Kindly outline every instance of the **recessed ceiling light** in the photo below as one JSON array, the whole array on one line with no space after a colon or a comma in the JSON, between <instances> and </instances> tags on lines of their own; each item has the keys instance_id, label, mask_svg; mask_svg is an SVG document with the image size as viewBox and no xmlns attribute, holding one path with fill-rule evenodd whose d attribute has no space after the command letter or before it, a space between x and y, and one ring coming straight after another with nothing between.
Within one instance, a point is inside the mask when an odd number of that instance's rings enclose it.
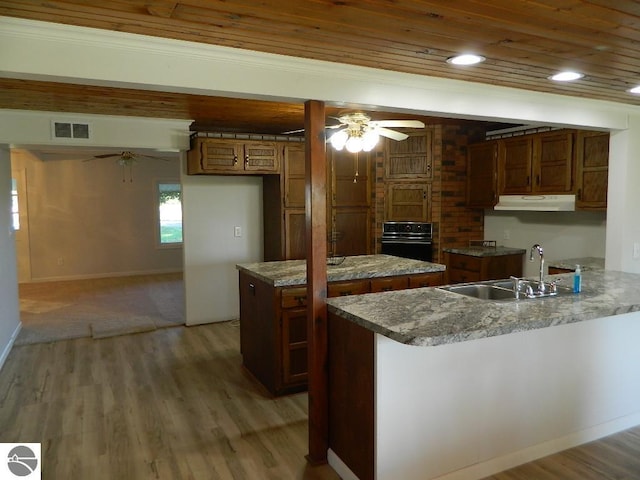
<instances>
[{"instance_id":1,"label":"recessed ceiling light","mask_svg":"<svg viewBox=\"0 0 640 480\"><path fill-rule=\"evenodd\" d=\"M447 63L457 65L472 65L483 62L487 59L483 56L472 54L463 54L458 56L450 57L446 60Z\"/></svg>"},{"instance_id":2,"label":"recessed ceiling light","mask_svg":"<svg viewBox=\"0 0 640 480\"><path fill-rule=\"evenodd\" d=\"M584 74L578 72L572 71L564 71L556 74L547 78L551 79L549 80L564 82L577 80L584 77Z\"/></svg>"},{"instance_id":3,"label":"recessed ceiling light","mask_svg":"<svg viewBox=\"0 0 640 480\"><path fill-rule=\"evenodd\" d=\"M636 94L640 94L640 86L636 86L628 90L629 93Z\"/></svg>"}]
</instances>

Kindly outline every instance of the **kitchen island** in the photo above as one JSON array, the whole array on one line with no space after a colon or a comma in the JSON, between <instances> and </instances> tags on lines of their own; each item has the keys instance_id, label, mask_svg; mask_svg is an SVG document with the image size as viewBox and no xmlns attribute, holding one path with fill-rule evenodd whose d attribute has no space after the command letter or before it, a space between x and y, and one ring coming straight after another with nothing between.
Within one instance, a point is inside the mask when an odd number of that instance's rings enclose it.
<instances>
[{"instance_id":1,"label":"kitchen island","mask_svg":"<svg viewBox=\"0 0 640 480\"><path fill-rule=\"evenodd\" d=\"M240 343L244 367L275 396L307 389L307 314L306 262L302 260L280 261L239 264L240 314ZM432 286L442 284L445 265L386 255L363 255L328 259L331 264L327 266L327 294L331 297Z\"/></svg>"},{"instance_id":2,"label":"kitchen island","mask_svg":"<svg viewBox=\"0 0 640 480\"><path fill-rule=\"evenodd\" d=\"M478 479L527 461L640 424L640 275L602 270L583 272L583 290L581 294L513 301L492 301L472 298L436 288L429 288L329 299L329 462L343 479ZM556 275L566 283L570 284L571 275Z\"/></svg>"}]
</instances>

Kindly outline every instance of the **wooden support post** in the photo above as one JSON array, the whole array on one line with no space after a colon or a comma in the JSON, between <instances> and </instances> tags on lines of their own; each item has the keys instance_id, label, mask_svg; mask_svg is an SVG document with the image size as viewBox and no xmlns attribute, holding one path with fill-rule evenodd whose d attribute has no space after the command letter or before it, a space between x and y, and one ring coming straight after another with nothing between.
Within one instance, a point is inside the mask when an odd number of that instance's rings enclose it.
<instances>
[{"instance_id":1,"label":"wooden support post","mask_svg":"<svg viewBox=\"0 0 640 480\"><path fill-rule=\"evenodd\" d=\"M326 255L327 251L326 176L325 129L325 111L323 102L310 100L305 103L305 140L306 144L305 165L306 187L305 191L307 283L308 379L308 400L309 452L307 458L311 464L326 463L328 446L328 367L327 362L328 352L327 311L326 307L327 283Z\"/></svg>"}]
</instances>

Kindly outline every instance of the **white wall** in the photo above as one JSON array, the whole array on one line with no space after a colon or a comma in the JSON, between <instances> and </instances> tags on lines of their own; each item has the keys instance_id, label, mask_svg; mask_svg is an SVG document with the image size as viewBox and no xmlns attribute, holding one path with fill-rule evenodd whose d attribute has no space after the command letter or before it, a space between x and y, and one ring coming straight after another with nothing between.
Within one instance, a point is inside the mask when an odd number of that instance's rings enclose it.
<instances>
[{"instance_id":1,"label":"white wall","mask_svg":"<svg viewBox=\"0 0 640 480\"><path fill-rule=\"evenodd\" d=\"M130 168L122 168L114 158L97 159L86 162L81 160L92 157L86 153L53 153L48 156L39 152L22 149L11 149L12 168L25 171L26 198L21 198L21 211L25 209L22 228L29 230L28 239L21 242L17 252L18 259L29 265L29 278L20 278L20 282L102 277L109 276L182 271L182 247L159 247L157 242L157 181L180 182L180 160L177 153L165 160L141 158Z\"/></svg>"},{"instance_id":2,"label":"white wall","mask_svg":"<svg viewBox=\"0 0 640 480\"><path fill-rule=\"evenodd\" d=\"M0 145L0 369L3 364L19 331L20 325L16 266L15 243L11 220L11 165L8 145Z\"/></svg>"},{"instance_id":3,"label":"white wall","mask_svg":"<svg viewBox=\"0 0 640 480\"><path fill-rule=\"evenodd\" d=\"M639 212L640 200L640 156L640 113L636 113L629 116L629 130L614 132L611 137L610 148L607 245L606 252L606 268L636 273L640 273L640 258L633 258L634 243L640 243L640 216Z\"/></svg>"},{"instance_id":4,"label":"white wall","mask_svg":"<svg viewBox=\"0 0 640 480\"><path fill-rule=\"evenodd\" d=\"M632 427L640 423L640 351L637 347L637 339L640 334L640 312L427 348L405 345L376 334L376 478L380 480L424 480L428 479L453 480L479 479L546 455Z\"/></svg>"},{"instance_id":5,"label":"white wall","mask_svg":"<svg viewBox=\"0 0 640 480\"><path fill-rule=\"evenodd\" d=\"M539 271L539 258L536 253L533 263L528 261L529 251L533 244L538 243L544 248L545 268L546 273L549 261L582 257L605 257L606 223L606 212L521 212L485 210L485 240L496 240L498 245L527 249L522 272L527 276L536 276ZM505 232L509 239L505 239Z\"/></svg>"},{"instance_id":6,"label":"white wall","mask_svg":"<svg viewBox=\"0 0 640 480\"><path fill-rule=\"evenodd\" d=\"M235 319L239 317L239 299L237 263L263 261L262 179L258 176L183 176L182 180L183 192L184 273L186 300L186 324L190 325ZM234 237L234 229L238 225L241 229L242 237Z\"/></svg>"}]
</instances>

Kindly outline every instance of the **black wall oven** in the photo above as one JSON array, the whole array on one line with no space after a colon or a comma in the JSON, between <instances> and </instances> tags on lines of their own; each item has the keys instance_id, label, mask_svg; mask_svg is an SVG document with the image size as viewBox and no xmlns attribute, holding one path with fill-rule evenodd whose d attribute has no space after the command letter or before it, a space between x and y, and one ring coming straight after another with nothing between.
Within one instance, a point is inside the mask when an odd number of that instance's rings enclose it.
<instances>
[{"instance_id":1,"label":"black wall oven","mask_svg":"<svg viewBox=\"0 0 640 480\"><path fill-rule=\"evenodd\" d=\"M384 222L381 240L381 253L385 254L431 262L433 257L432 252L432 224L420 222Z\"/></svg>"}]
</instances>

